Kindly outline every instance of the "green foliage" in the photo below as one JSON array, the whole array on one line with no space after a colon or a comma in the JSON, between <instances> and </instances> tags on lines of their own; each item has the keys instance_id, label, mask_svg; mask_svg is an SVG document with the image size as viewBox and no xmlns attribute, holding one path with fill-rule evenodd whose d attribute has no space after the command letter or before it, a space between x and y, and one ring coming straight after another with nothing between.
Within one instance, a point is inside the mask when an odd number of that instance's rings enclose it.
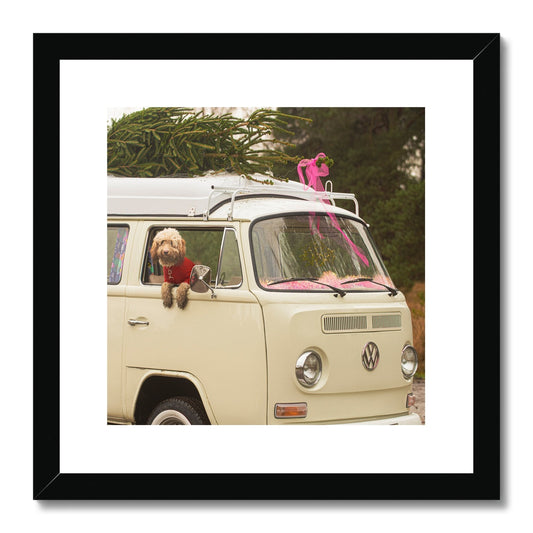
<instances>
[{"instance_id":1,"label":"green foliage","mask_svg":"<svg viewBox=\"0 0 533 533\"><path fill-rule=\"evenodd\" d=\"M425 218L425 182L410 181L404 189L399 189L392 198L381 202L378 208L380 216L374 217L376 221L371 230L390 274L396 285L405 291L410 289L415 281L423 281L425 270L425 240L424 236Z\"/></svg>"},{"instance_id":2,"label":"green foliage","mask_svg":"<svg viewBox=\"0 0 533 533\"><path fill-rule=\"evenodd\" d=\"M281 134L286 138L292 134L285 126L289 120L298 119L277 111L262 109L255 111L246 119L234 117L230 114L220 116L208 115L185 108L148 108L112 121L107 133L108 145L108 174L119 176L152 177L177 174L199 175L211 170L219 171L230 170L250 177L253 172L271 176L273 164L297 163L301 157L280 151L281 146L291 146L286 140L277 139L274 135Z\"/></svg>"}]
</instances>

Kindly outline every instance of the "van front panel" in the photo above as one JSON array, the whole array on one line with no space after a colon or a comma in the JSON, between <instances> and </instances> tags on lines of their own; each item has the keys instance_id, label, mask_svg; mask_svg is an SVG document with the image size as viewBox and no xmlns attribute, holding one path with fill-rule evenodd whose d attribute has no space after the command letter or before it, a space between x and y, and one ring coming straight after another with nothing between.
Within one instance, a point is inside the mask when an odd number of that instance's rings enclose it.
<instances>
[{"instance_id":1,"label":"van front panel","mask_svg":"<svg viewBox=\"0 0 533 533\"><path fill-rule=\"evenodd\" d=\"M413 382L403 377L400 361L403 347L411 341L411 323L410 314L403 297L399 293L394 304L387 294L348 294L343 298L335 297L335 293L324 294L262 293L258 290L256 294L263 308L266 336L268 364L268 423L324 423L383 417L407 413L406 400ZM319 355L322 363L321 376L316 385L305 387L297 380L296 365L300 355L310 351ZM308 408L307 417L282 420L275 418L275 405L279 403L294 403L305 402ZM371 343L379 349L379 359L370 371L365 365L365 347Z\"/></svg>"}]
</instances>

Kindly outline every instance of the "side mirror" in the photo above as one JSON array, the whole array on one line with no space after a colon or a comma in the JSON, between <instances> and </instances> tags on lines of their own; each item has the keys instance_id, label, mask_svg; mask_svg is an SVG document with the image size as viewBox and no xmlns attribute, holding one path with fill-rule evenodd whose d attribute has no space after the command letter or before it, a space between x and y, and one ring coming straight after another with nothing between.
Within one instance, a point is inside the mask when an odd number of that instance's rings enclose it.
<instances>
[{"instance_id":1,"label":"side mirror","mask_svg":"<svg viewBox=\"0 0 533 533\"><path fill-rule=\"evenodd\" d=\"M215 299L216 295L210 285L211 279L211 272L210 267L203 265L194 265L191 271L190 278L190 288L193 292L200 293L205 293L210 290L211 292L211 297Z\"/></svg>"}]
</instances>

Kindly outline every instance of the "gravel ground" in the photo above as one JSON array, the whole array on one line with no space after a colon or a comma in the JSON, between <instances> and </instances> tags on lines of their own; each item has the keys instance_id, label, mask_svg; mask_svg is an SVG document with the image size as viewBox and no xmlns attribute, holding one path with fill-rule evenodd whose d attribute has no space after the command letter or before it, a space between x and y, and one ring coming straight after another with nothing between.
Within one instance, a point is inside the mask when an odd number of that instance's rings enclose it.
<instances>
[{"instance_id":1,"label":"gravel ground","mask_svg":"<svg viewBox=\"0 0 533 533\"><path fill-rule=\"evenodd\" d=\"M411 408L410 412L419 414L422 420L422 423L425 424L425 379L417 379L415 378L413 382L413 392L415 396L416 400L415 406Z\"/></svg>"}]
</instances>

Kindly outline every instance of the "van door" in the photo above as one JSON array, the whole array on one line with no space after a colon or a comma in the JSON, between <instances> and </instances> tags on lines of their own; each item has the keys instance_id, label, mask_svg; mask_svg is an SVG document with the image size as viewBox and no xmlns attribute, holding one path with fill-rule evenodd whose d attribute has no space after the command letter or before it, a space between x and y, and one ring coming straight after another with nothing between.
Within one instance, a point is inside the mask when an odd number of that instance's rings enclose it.
<instances>
[{"instance_id":1,"label":"van door","mask_svg":"<svg viewBox=\"0 0 533 533\"><path fill-rule=\"evenodd\" d=\"M239 244L238 223L223 226L214 222L193 223L181 222L163 224L151 222L140 223L136 250L142 250L134 259L136 267L131 269L126 292L126 305L124 342L127 371L130 381L139 380L138 375L177 373L181 376L187 376L203 390L197 391L208 404L205 409L213 415L212 423L225 424L266 424L266 356L262 312L256 298L248 289ZM179 309L174 301L172 308L164 308L161 297L161 274L160 265L152 263L149 251L155 234L164 227L175 227L186 242L186 256L195 263L209 266L212 273L211 289L215 292L195 293L189 290L189 302L184 310ZM128 416L133 416L135 398L142 383L127 384L128 394ZM143 374L138 369L147 369Z\"/></svg>"},{"instance_id":2,"label":"van door","mask_svg":"<svg viewBox=\"0 0 533 533\"><path fill-rule=\"evenodd\" d=\"M123 419L123 389L122 339L124 319L127 264L131 255L131 224L118 223L108 224L107 235L107 256L108 286L107 290L108 322L108 332L107 336L108 348L108 360L107 365L108 374L107 387L108 409L108 419Z\"/></svg>"}]
</instances>

